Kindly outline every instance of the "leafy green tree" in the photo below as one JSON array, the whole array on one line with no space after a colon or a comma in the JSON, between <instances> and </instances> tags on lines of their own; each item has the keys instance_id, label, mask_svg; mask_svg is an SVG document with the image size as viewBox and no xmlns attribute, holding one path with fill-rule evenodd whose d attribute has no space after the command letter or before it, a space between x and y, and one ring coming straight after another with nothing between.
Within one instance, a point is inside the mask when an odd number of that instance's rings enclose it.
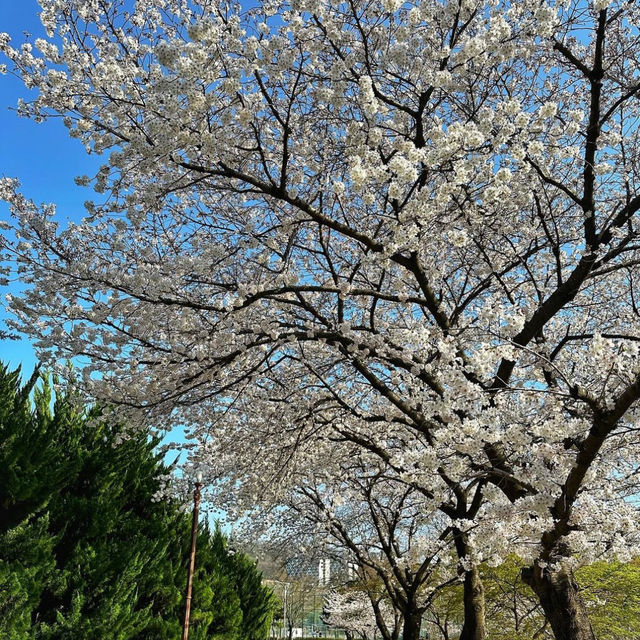
<instances>
[{"instance_id":1,"label":"leafy green tree","mask_svg":"<svg viewBox=\"0 0 640 640\"><path fill-rule=\"evenodd\" d=\"M436 638L443 640L453 640L458 638L464 622L463 584L453 584L442 589L434 597L425 615L424 627L429 639Z\"/></svg>"},{"instance_id":2,"label":"leafy green tree","mask_svg":"<svg viewBox=\"0 0 640 640\"><path fill-rule=\"evenodd\" d=\"M552 631L546 620L535 593L522 581L521 574L524 565L521 559L514 555L509 555L503 563L496 567L481 566L485 591L488 636L496 640L544 640L553 638Z\"/></svg>"},{"instance_id":3,"label":"leafy green tree","mask_svg":"<svg viewBox=\"0 0 640 640\"><path fill-rule=\"evenodd\" d=\"M576 578L583 598L589 611L591 622L598 640L637 640L640 636L640 560L636 559L628 563L612 562L598 562L583 567L576 571ZM552 640L554 636L534 593L521 579L521 572L524 565L521 559L512 554L504 563L496 567L481 566L482 576L485 592L487 619L487 636L493 640ZM455 585L443 590L438 594L425 618L425 626L431 637L443 640L457 640L462 621L462 585Z\"/></svg>"},{"instance_id":4,"label":"leafy green tree","mask_svg":"<svg viewBox=\"0 0 640 640\"><path fill-rule=\"evenodd\" d=\"M636 559L629 563L610 563L600 562L581 568L577 573L578 584L584 589L584 598L590 611L590 618L598 640L630 640L640 638L640 559Z\"/></svg>"},{"instance_id":5,"label":"leafy green tree","mask_svg":"<svg viewBox=\"0 0 640 640\"><path fill-rule=\"evenodd\" d=\"M47 378L37 385L37 374L22 388L17 373L0 366L0 450L3 477L0 494L4 528L0 530L0 637L12 640L77 640L173 640L180 637L190 539L190 518L174 502L153 500L162 477L168 472L154 448L157 442L140 433L119 442L120 427L101 419L98 410L83 411L71 390L54 393ZM194 640L264 640L275 604L270 591L261 584L261 575L247 556L229 553L226 539L218 529L211 533L204 525L200 530L190 637Z\"/></svg>"}]
</instances>

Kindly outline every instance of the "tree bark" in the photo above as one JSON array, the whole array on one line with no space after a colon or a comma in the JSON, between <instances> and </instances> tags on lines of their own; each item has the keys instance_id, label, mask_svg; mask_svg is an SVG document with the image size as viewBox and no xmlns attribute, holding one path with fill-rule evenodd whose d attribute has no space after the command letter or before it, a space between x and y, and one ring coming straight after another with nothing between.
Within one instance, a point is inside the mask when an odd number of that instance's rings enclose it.
<instances>
[{"instance_id":1,"label":"tree bark","mask_svg":"<svg viewBox=\"0 0 640 640\"><path fill-rule=\"evenodd\" d=\"M417 608L411 608L404 612L403 621L403 625L402 636L403 640L419 640L422 623L423 611Z\"/></svg>"},{"instance_id":2,"label":"tree bark","mask_svg":"<svg viewBox=\"0 0 640 640\"><path fill-rule=\"evenodd\" d=\"M486 631L485 624L485 609L484 588L477 568L474 567L464 573L464 589L463 593L464 613L464 622L460 637L460 640L484 640Z\"/></svg>"},{"instance_id":3,"label":"tree bark","mask_svg":"<svg viewBox=\"0 0 640 640\"><path fill-rule=\"evenodd\" d=\"M484 640L486 631L485 624L485 604L484 587L477 566L474 565L464 571L463 596L464 621L459 640ZM462 562L466 559L469 553L468 541L466 535L458 529L453 529L454 543L458 557Z\"/></svg>"},{"instance_id":4,"label":"tree bark","mask_svg":"<svg viewBox=\"0 0 640 640\"><path fill-rule=\"evenodd\" d=\"M596 640L588 615L585 604L580 595L578 586L571 572L566 570L552 571L535 565L522 570L523 581L531 587L538 597L547 619L557 640Z\"/></svg>"}]
</instances>

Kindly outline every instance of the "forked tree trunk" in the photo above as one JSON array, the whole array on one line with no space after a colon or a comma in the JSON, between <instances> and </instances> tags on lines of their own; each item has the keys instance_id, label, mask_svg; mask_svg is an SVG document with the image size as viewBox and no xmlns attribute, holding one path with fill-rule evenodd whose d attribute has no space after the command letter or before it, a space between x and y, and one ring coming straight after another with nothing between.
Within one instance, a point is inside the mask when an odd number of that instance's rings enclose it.
<instances>
[{"instance_id":1,"label":"forked tree trunk","mask_svg":"<svg viewBox=\"0 0 640 640\"><path fill-rule=\"evenodd\" d=\"M485 607L484 588L477 568L474 567L464 573L464 589L463 593L464 611L464 622L460 637L460 640L484 640L486 631L485 626Z\"/></svg>"},{"instance_id":2,"label":"forked tree trunk","mask_svg":"<svg viewBox=\"0 0 640 640\"><path fill-rule=\"evenodd\" d=\"M595 635L588 617L587 610L573 575L569 570L551 571L536 566L522 570L522 577L525 583L529 585L538 597L546 617L557 640L595 640Z\"/></svg>"}]
</instances>

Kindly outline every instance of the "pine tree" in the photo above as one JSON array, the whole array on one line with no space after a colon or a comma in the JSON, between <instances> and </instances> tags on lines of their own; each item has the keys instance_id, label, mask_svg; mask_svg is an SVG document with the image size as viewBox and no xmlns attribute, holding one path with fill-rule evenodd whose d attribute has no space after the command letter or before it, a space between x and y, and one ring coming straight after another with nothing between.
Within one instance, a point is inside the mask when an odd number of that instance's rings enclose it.
<instances>
[{"instance_id":1,"label":"pine tree","mask_svg":"<svg viewBox=\"0 0 640 640\"><path fill-rule=\"evenodd\" d=\"M0 637L10 640L77 640L177 640L180 636L190 538L190 517L173 501L154 501L161 477L168 472L155 450L157 442L140 433L117 445L120 426L101 419L98 409L82 410L71 389L55 392L46 378L37 386L37 372L25 386L20 388L19 373L0 366L0 453L3 472L0 496L4 527L0 532ZM247 556L230 553L223 533L200 526L190 639L259 640L266 638L274 604L272 593L261 584L261 575Z\"/></svg>"},{"instance_id":2,"label":"pine tree","mask_svg":"<svg viewBox=\"0 0 640 640\"><path fill-rule=\"evenodd\" d=\"M54 536L48 532L48 517L45 515L28 524L22 524L0 536L0 637L6 640L29 640L34 637L31 632L32 622L32 612L37 605L44 587L51 579L55 572L55 559L53 553Z\"/></svg>"},{"instance_id":3,"label":"pine tree","mask_svg":"<svg viewBox=\"0 0 640 640\"><path fill-rule=\"evenodd\" d=\"M4 365L0 364L0 533L6 532L43 507L51 496L64 487L74 472L75 459L68 454L75 449L73 442L78 433L79 415L65 398L58 401L55 411L51 411L52 390L47 381L36 389L39 374L37 368L26 385L20 387L20 368L12 372ZM32 404L29 396L33 391L35 396Z\"/></svg>"},{"instance_id":4,"label":"pine tree","mask_svg":"<svg viewBox=\"0 0 640 640\"><path fill-rule=\"evenodd\" d=\"M243 640L264 640L268 635L276 600L273 592L262 585L262 575L257 571L255 562L244 554L237 554L232 557L232 568L235 578L236 590L240 599L240 603L243 613L241 636Z\"/></svg>"}]
</instances>

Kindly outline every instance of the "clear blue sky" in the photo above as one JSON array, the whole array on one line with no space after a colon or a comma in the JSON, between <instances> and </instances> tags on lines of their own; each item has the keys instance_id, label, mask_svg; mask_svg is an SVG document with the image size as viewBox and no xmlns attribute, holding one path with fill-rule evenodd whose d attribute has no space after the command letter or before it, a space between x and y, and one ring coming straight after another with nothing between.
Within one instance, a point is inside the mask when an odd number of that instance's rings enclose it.
<instances>
[{"instance_id":1,"label":"clear blue sky","mask_svg":"<svg viewBox=\"0 0 640 640\"><path fill-rule=\"evenodd\" d=\"M89 156L80 142L69 137L66 129L60 120L51 120L38 124L28 119L18 117L14 110L19 98L28 99L29 93L19 79L8 74L0 76L0 175L20 179L22 194L38 203L44 202L57 204L57 218L63 226L66 219L80 220L85 212L83 203L92 197L92 190L76 186L74 180L75 176L94 173L100 165L99 156ZM9 32L14 46L19 46L27 36L32 41L45 35L38 17L40 9L36 0L0 0L0 32ZM27 338L16 341L0 341L0 361L7 363L13 368L21 364L24 376L28 377L36 363L34 351ZM0 287L0 327L7 316L5 301L5 293L17 294L20 290L20 283L13 283L8 289ZM184 442L183 429L176 428L169 434L164 442ZM8 219L10 215L6 204L0 202L0 219ZM168 453L167 460L172 462L175 454Z\"/></svg>"},{"instance_id":2,"label":"clear blue sky","mask_svg":"<svg viewBox=\"0 0 640 640\"><path fill-rule=\"evenodd\" d=\"M22 193L37 202L56 202L61 221L68 218L79 219L84 213L83 202L91 197L89 190L75 186L74 177L83 174L89 174L99 165L97 157L88 156L79 141L69 138L65 128L59 120L52 120L39 124L27 119L18 117L13 110L19 98L28 99L29 94L20 80L8 74L0 77L0 175L18 178L22 184ZM38 16L39 6L36 0L0 0L0 32L9 32L15 47L24 41L27 32L31 41L38 37L45 37ZM21 363L28 374L36 362L33 350L27 340L15 341L0 341L0 359L15 366ZM7 291L1 289L0 323L6 315L5 298ZM5 219L9 216L7 206L0 202L0 219ZM9 288L12 293L19 292L19 284Z\"/></svg>"}]
</instances>

